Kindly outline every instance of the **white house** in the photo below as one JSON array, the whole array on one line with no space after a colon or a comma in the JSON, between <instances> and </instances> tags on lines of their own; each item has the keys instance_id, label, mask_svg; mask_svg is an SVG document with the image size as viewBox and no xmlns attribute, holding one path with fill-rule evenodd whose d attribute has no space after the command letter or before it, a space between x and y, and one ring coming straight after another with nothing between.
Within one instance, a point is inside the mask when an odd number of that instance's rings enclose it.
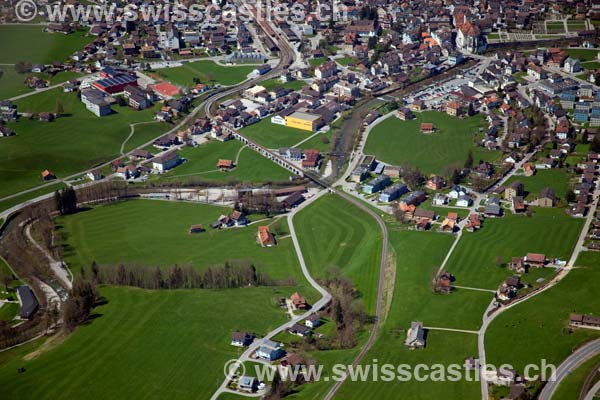
<instances>
[{"instance_id":1,"label":"white house","mask_svg":"<svg viewBox=\"0 0 600 400\"><path fill-rule=\"evenodd\" d=\"M565 72L570 73L575 73L580 72L582 68L580 63L579 60L569 57L565 60L563 68Z\"/></svg>"},{"instance_id":2,"label":"white house","mask_svg":"<svg viewBox=\"0 0 600 400\"><path fill-rule=\"evenodd\" d=\"M162 173L178 165L180 161L179 155L177 151L173 151L156 158L152 164L154 169L161 173Z\"/></svg>"},{"instance_id":3,"label":"white house","mask_svg":"<svg viewBox=\"0 0 600 400\"><path fill-rule=\"evenodd\" d=\"M405 345L411 349L424 348L426 343L425 340L425 331L422 322L412 322L410 328L407 332L407 337L405 341Z\"/></svg>"},{"instance_id":4,"label":"white house","mask_svg":"<svg viewBox=\"0 0 600 400\"><path fill-rule=\"evenodd\" d=\"M462 195L457 199L456 206L461 207L470 207L472 203L472 199L467 195Z\"/></svg>"}]
</instances>

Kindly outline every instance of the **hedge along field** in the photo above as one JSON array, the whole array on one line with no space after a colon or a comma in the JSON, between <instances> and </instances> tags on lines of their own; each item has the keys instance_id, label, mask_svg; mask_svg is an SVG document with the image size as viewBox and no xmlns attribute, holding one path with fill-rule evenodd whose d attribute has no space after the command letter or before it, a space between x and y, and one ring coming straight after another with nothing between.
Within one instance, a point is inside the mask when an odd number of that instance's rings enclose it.
<instances>
[{"instance_id":1,"label":"hedge along field","mask_svg":"<svg viewBox=\"0 0 600 400\"><path fill-rule=\"evenodd\" d=\"M224 380L223 367L226 361L238 357L242 350L230 345L230 334L236 330L245 330L263 335L286 321L287 315L277 306L276 297L288 295L287 290L271 287L216 290L147 290L123 287L102 287L100 293L108 303L97 308L91 320L78 328L62 342L47 347L46 351L30 360L23 359L28 353L21 352L19 348L7 355L0 353L0 384L4 398L19 399L84 399L130 399L135 398L158 399L208 399ZM22 366L27 372L20 374L15 371Z\"/></svg>"},{"instance_id":2,"label":"hedge along field","mask_svg":"<svg viewBox=\"0 0 600 400\"><path fill-rule=\"evenodd\" d=\"M8 125L18 135L2 139L0 149L0 181L4 183L0 188L0 198L42 184L41 172L46 169L53 171L59 178L80 172L118 156L121 144L130 134L130 123L153 121L153 109L137 111L128 107L112 106L114 113L104 117L97 117L85 108L75 93L63 93L61 87L27 97L16 102L19 112L55 112L58 101L63 109L63 115L52 122L44 122L22 118ZM135 142L140 137L149 138L144 132L158 135L168 128L164 124L137 125L142 135L131 138Z\"/></svg>"},{"instance_id":3,"label":"hedge along field","mask_svg":"<svg viewBox=\"0 0 600 400\"><path fill-rule=\"evenodd\" d=\"M272 279L284 279L292 277L296 280L298 289L289 287L290 291L301 290L305 296L313 300L317 293L303 278L291 238L280 239L274 248L262 248L256 242L257 227L261 223L243 228L212 230L209 225L221 215L228 215L232 210L228 208L192 203L180 203L156 200L134 200L101 206L56 220L62 234L65 238L65 258L68 265L76 271L89 267L94 260L99 264L133 263L153 267L164 267L189 264L200 269L222 264L227 261L243 261L253 263L258 271L267 273ZM189 235L188 230L193 224L202 224L207 232ZM258 221L264 216L251 216L251 220ZM275 222L271 219L264 221L265 226Z\"/></svg>"}]
</instances>

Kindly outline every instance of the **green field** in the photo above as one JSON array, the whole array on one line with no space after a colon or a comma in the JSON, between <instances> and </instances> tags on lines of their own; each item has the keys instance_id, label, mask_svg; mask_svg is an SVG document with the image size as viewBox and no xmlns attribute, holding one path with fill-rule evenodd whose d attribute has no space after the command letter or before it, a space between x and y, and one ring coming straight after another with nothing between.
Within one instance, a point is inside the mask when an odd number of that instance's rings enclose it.
<instances>
[{"instance_id":1,"label":"green field","mask_svg":"<svg viewBox=\"0 0 600 400\"><path fill-rule=\"evenodd\" d=\"M355 57L341 57L343 58L338 58L334 60L339 64L343 66L347 66L352 63L356 63L357 62L357 58Z\"/></svg>"},{"instance_id":2,"label":"green field","mask_svg":"<svg viewBox=\"0 0 600 400\"><path fill-rule=\"evenodd\" d=\"M461 120L441 112L425 112L416 114L416 119L409 121L401 121L393 116L381 122L371 131L363 153L376 155L378 159L388 163L400 165L406 162L421 169L425 173L442 173L445 166L455 166L462 167L466 159L469 150L473 150L475 163L480 159L497 158L497 152L485 152L474 147L472 135L482 126L482 117L479 115ZM439 131L432 134L421 134L420 129L420 123L432 122Z\"/></svg>"},{"instance_id":3,"label":"green field","mask_svg":"<svg viewBox=\"0 0 600 400\"><path fill-rule=\"evenodd\" d=\"M594 368L600 364L600 356L595 356L584 363L563 379L556 391L554 398L564 400L579 400L579 394L582 389L589 374L593 372ZM594 380L592 384L593 387Z\"/></svg>"},{"instance_id":4,"label":"green field","mask_svg":"<svg viewBox=\"0 0 600 400\"><path fill-rule=\"evenodd\" d=\"M295 278L299 287L305 287L305 282L298 263L291 239L280 239L277 246L270 248L263 248L256 244L256 225L238 229L212 230L208 226L221 215L230 213L232 209L191 203L180 203L156 200L136 200L103 206L57 220L66 238L65 258L71 269L77 271L82 267L89 267L94 260L100 264L133 263L150 266L192 265L200 269L230 261L247 261L253 263L259 271L266 272L273 279ZM202 224L208 231L193 235L188 234L189 227L194 224ZM306 297L315 292L311 288L306 288ZM253 216L251 220L258 220L265 217ZM273 220L265 220L264 224L271 224Z\"/></svg>"},{"instance_id":5,"label":"green field","mask_svg":"<svg viewBox=\"0 0 600 400\"><path fill-rule=\"evenodd\" d=\"M425 326L433 326L466 329L472 329L477 320L481 321L482 310L476 305L485 299L489 300L491 294L459 291L449 295L436 295L431 292L430 281L433 272L441 263L452 242L452 236L430 232L420 232L400 230L394 226L390 226L390 244L395 252L396 264L394 295L387 318L381 327L376 342L365 358L363 364L371 364L375 358L380 366L386 363L395 365L438 364L462 363L465 357L477 355L477 336L473 334L430 330L427 334L427 345L425 349L412 351L403 345L410 322L415 320L422 321ZM406 382L393 381L389 382L352 382L348 381L342 385L336 398L396 398L421 399L446 398L451 399L470 399L479 397L479 383L462 381L456 382L420 382L413 380Z\"/></svg>"},{"instance_id":6,"label":"green field","mask_svg":"<svg viewBox=\"0 0 600 400\"><path fill-rule=\"evenodd\" d=\"M282 147L291 147L313 134L312 132L271 123L270 117L267 117L256 123L243 128L240 131L242 134L255 141L266 148L275 149Z\"/></svg>"},{"instance_id":7,"label":"green field","mask_svg":"<svg viewBox=\"0 0 600 400\"><path fill-rule=\"evenodd\" d=\"M30 75L34 75L48 81L50 85L61 83L80 76L81 74L69 71L61 72L52 77L50 75L43 73L34 73L18 74L15 70L13 66L0 66L0 99L6 99L34 91L24 84L25 79Z\"/></svg>"},{"instance_id":8,"label":"green field","mask_svg":"<svg viewBox=\"0 0 600 400\"><path fill-rule=\"evenodd\" d=\"M0 211L3 211L20 204L24 202L46 194L54 192L67 186L66 184L59 182L57 183L20 195L14 197L0 202Z\"/></svg>"},{"instance_id":9,"label":"green field","mask_svg":"<svg viewBox=\"0 0 600 400\"><path fill-rule=\"evenodd\" d=\"M290 89L295 91L301 89L307 83L301 80L296 80L288 82L283 83L277 78L272 78L274 79L267 80L260 83L260 86L263 86L265 89L270 90L280 87L282 87L286 89Z\"/></svg>"},{"instance_id":10,"label":"green field","mask_svg":"<svg viewBox=\"0 0 600 400\"><path fill-rule=\"evenodd\" d=\"M486 337L487 362L496 365L506 362L512 364L519 371L523 371L524 366L529 363L539 363L544 358L549 363L559 364L575 349L586 341L600 336L600 331L579 329L569 333L567 329L569 314L573 312L600 315L600 297L596 295L600 289L600 253L582 252L576 263L576 267L570 274L554 287L502 313L489 327Z\"/></svg>"},{"instance_id":11,"label":"green field","mask_svg":"<svg viewBox=\"0 0 600 400\"><path fill-rule=\"evenodd\" d=\"M194 78L198 78L202 83L209 84L218 83L224 85L233 85L245 80L247 75L254 70L255 66L222 66L212 61L204 60L186 63L179 67L166 68L155 71L155 75L174 84L182 86L189 87L194 85Z\"/></svg>"},{"instance_id":12,"label":"green field","mask_svg":"<svg viewBox=\"0 0 600 400\"><path fill-rule=\"evenodd\" d=\"M294 224L296 231L308 269L313 277L323 277L328 267L336 267L353 281L365 303L368 313L374 313L376 300L381 246L381 231L372 217L356 208L345 200L334 195L327 195L300 212L294 219Z\"/></svg>"},{"instance_id":13,"label":"green field","mask_svg":"<svg viewBox=\"0 0 600 400\"><path fill-rule=\"evenodd\" d=\"M229 345L231 332L239 329L263 334L285 321L286 316L276 305L275 298L289 293L273 288L253 288L218 290L195 290L149 291L132 288L103 287L101 293L108 303L96 309L96 318L79 328L64 341L31 361L23 361L23 352L18 350L0 362L0 385L5 398L34 398L38 399L75 398L105 398L118 399L141 398L169 399L209 398L223 380L223 365L227 360L238 357L240 350ZM15 372L20 366L27 370L23 375Z\"/></svg>"},{"instance_id":14,"label":"green field","mask_svg":"<svg viewBox=\"0 0 600 400\"><path fill-rule=\"evenodd\" d=\"M565 49L569 55L570 56L577 59L582 62L596 60L599 51L596 49L572 49L566 48L568 49Z\"/></svg>"},{"instance_id":15,"label":"green field","mask_svg":"<svg viewBox=\"0 0 600 400\"><path fill-rule=\"evenodd\" d=\"M310 58L308 61L311 67L315 68L321 65L327 61L329 59L325 57L320 57L318 58Z\"/></svg>"},{"instance_id":16,"label":"green field","mask_svg":"<svg viewBox=\"0 0 600 400\"><path fill-rule=\"evenodd\" d=\"M504 186L507 186L516 181L523 183L525 192L525 199L529 201L535 200L543 188L549 187L554 189L557 197L564 199L567 191L570 189L570 176L565 169L553 168L555 169L542 170L538 170L534 175L529 177L523 176L514 176L508 179Z\"/></svg>"},{"instance_id":17,"label":"green field","mask_svg":"<svg viewBox=\"0 0 600 400\"><path fill-rule=\"evenodd\" d=\"M18 25L5 25L0 27L0 63L13 64L21 61L25 61L33 63L50 63L54 61L62 61L78 50L82 49L85 45L94 39L87 35L86 31L82 30L66 35L58 33L53 34L49 34L43 31L44 26Z\"/></svg>"},{"instance_id":18,"label":"green field","mask_svg":"<svg viewBox=\"0 0 600 400\"><path fill-rule=\"evenodd\" d=\"M18 121L8 124L18 135L2 139L0 150L0 181L4 182L0 189L0 197L21 191L42 184L41 173L45 168L51 170L60 178L85 170L117 156L122 142L129 136L131 123L153 120L153 109L137 111L130 108L113 105L113 114L103 117L97 117L85 108L74 93L65 93L59 88L24 98L16 102L20 112L30 112L55 111L58 97L64 110L63 116L50 123L22 118ZM162 124L153 124L146 126L140 126L140 132L147 132L141 135L135 135L129 143L130 148L139 138L142 142L149 139L148 130L158 135L157 127L166 127Z\"/></svg>"},{"instance_id":19,"label":"green field","mask_svg":"<svg viewBox=\"0 0 600 400\"><path fill-rule=\"evenodd\" d=\"M491 289L495 289L513 272L506 268L496 266L496 259L499 255L506 262L510 262L512 257L524 256L528 253L543 253L550 258L557 258L567 261L571 254L583 224L582 220L568 217L562 209L549 209L535 208L534 215L530 217L515 215L509 212L501 219L488 218L484 221L482 229L473 233L465 232L447 263L446 268L455 275L457 285ZM543 270L550 274L552 270ZM532 279L525 275L523 279Z\"/></svg>"},{"instance_id":20,"label":"green field","mask_svg":"<svg viewBox=\"0 0 600 400\"><path fill-rule=\"evenodd\" d=\"M155 177L162 181L186 181L194 179L210 181L231 181L256 182L266 182L287 181L293 174L247 147L242 150L243 144L235 139L224 143L216 141L211 141L196 148L185 148L179 154L188 161L163 175ZM217 170L216 164L219 159L237 160L239 154L237 165L232 171L222 172Z\"/></svg>"}]
</instances>

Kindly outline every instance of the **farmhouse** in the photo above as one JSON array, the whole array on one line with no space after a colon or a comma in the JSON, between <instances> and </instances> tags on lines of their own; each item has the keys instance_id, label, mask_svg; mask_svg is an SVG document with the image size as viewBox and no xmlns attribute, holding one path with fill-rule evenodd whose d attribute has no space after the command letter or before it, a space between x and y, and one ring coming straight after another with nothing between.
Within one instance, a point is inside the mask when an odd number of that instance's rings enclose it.
<instances>
[{"instance_id":1,"label":"farmhouse","mask_svg":"<svg viewBox=\"0 0 600 400\"><path fill-rule=\"evenodd\" d=\"M153 168L161 173L162 173L171 169L178 165L180 161L179 155L177 151L173 151L165 154L155 159L152 164Z\"/></svg>"},{"instance_id":2,"label":"farmhouse","mask_svg":"<svg viewBox=\"0 0 600 400\"><path fill-rule=\"evenodd\" d=\"M426 344L425 335L425 331L422 322L412 322L410 327L407 332L407 337L405 341L405 345L412 349L424 348Z\"/></svg>"},{"instance_id":3,"label":"farmhouse","mask_svg":"<svg viewBox=\"0 0 600 400\"><path fill-rule=\"evenodd\" d=\"M56 178L55 174L51 171L47 170L45 170L41 173L43 180L45 180L46 181L56 179Z\"/></svg>"},{"instance_id":4,"label":"farmhouse","mask_svg":"<svg viewBox=\"0 0 600 400\"><path fill-rule=\"evenodd\" d=\"M201 224L194 224L196 225L192 225L189 230L189 234L200 233L205 231L205 230Z\"/></svg>"},{"instance_id":5,"label":"farmhouse","mask_svg":"<svg viewBox=\"0 0 600 400\"><path fill-rule=\"evenodd\" d=\"M309 307L308 303L307 303L306 299L297 292L294 292L290 297L290 301L291 301L293 306L297 309L308 309Z\"/></svg>"},{"instance_id":6,"label":"farmhouse","mask_svg":"<svg viewBox=\"0 0 600 400\"><path fill-rule=\"evenodd\" d=\"M600 317L595 316L591 315L587 315L581 314L574 313L570 314L569 325L573 327L584 327L600 329Z\"/></svg>"},{"instance_id":7,"label":"farmhouse","mask_svg":"<svg viewBox=\"0 0 600 400\"><path fill-rule=\"evenodd\" d=\"M531 266L542 267L546 264L547 260L546 256L543 254L533 253L529 253L525 256L524 261L525 263Z\"/></svg>"},{"instance_id":8,"label":"farmhouse","mask_svg":"<svg viewBox=\"0 0 600 400\"><path fill-rule=\"evenodd\" d=\"M216 166L218 167L216 168L222 171L227 171L233 168L233 161L231 160L223 159L219 159Z\"/></svg>"},{"instance_id":9,"label":"farmhouse","mask_svg":"<svg viewBox=\"0 0 600 400\"><path fill-rule=\"evenodd\" d=\"M421 123L420 128L421 133L425 134L429 134L434 132L435 129L433 124L431 123Z\"/></svg>"},{"instance_id":10,"label":"farmhouse","mask_svg":"<svg viewBox=\"0 0 600 400\"><path fill-rule=\"evenodd\" d=\"M258 228L257 239L259 243L262 247L271 247L275 245L276 244L275 239L273 235L270 231L269 226L259 226Z\"/></svg>"},{"instance_id":11,"label":"farmhouse","mask_svg":"<svg viewBox=\"0 0 600 400\"><path fill-rule=\"evenodd\" d=\"M232 333L231 338L231 345L239 347L248 346L253 342L254 338L254 336L247 332L238 332L240 331Z\"/></svg>"}]
</instances>

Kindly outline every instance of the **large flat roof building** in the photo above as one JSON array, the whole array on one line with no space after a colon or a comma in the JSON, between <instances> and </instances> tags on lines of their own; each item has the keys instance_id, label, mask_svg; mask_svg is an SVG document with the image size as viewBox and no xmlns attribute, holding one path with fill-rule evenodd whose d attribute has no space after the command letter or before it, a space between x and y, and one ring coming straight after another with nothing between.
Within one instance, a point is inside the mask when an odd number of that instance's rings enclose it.
<instances>
[{"instance_id":1,"label":"large flat roof building","mask_svg":"<svg viewBox=\"0 0 600 400\"><path fill-rule=\"evenodd\" d=\"M322 116L301 111L297 111L285 117L286 122L286 126L298 129L309 131L315 131L321 126L322 122Z\"/></svg>"}]
</instances>

